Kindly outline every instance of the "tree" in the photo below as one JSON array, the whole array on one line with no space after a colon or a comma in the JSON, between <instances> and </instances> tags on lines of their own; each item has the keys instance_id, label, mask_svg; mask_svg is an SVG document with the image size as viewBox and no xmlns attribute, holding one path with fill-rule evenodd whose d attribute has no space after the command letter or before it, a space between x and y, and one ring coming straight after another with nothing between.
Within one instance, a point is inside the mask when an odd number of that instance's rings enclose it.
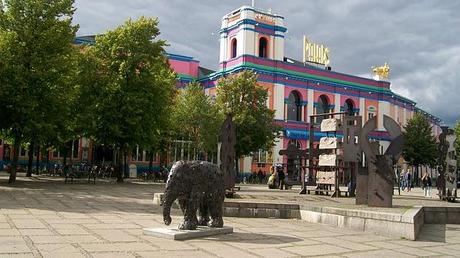
<instances>
[{"instance_id":1,"label":"tree","mask_svg":"<svg viewBox=\"0 0 460 258\"><path fill-rule=\"evenodd\" d=\"M0 97L0 107L2 111L1 126L13 140L14 152L9 182L13 183L16 179L16 167L18 159L19 148L23 142L37 142L40 135L51 132L56 129L55 122L59 119L61 106L66 104L66 97L68 92L67 75L71 69L72 63L69 59L72 54L72 45L78 26L72 26L72 16L74 12L73 0L2 0L0 4Z\"/></svg>"},{"instance_id":2,"label":"tree","mask_svg":"<svg viewBox=\"0 0 460 258\"><path fill-rule=\"evenodd\" d=\"M250 71L245 71L238 74L226 77L218 81L217 92L217 102L222 113L227 114L232 114L236 129L236 147L235 145L236 157L238 158L244 155L248 155L252 152L261 149L267 150L273 147L275 139L279 136L280 128L274 124L274 111L269 109L267 106L268 93L265 89L257 85L257 75Z\"/></svg>"},{"instance_id":3,"label":"tree","mask_svg":"<svg viewBox=\"0 0 460 258\"><path fill-rule=\"evenodd\" d=\"M437 159L437 147L436 140L432 133L432 128L429 122L426 117L421 114L416 113L413 118L408 121L406 126L404 127L405 131L403 134L405 138L405 143L403 149L403 156L406 161L411 165L416 167L416 175L414 176L415 180L418 180L419 172L419 165L427 165L432 166L436 165Z\"/></svg>"},{"instance_id":4,"label":"tree","mask_svg":"<svg viewBox=\"0 0 460 258\"><path fill-rule=\"evenodd\" d=\"M217 146L220 127L223 120L217 106L210 97L206 95L203 88L200 84L193 82L186 86L184 90L179 91L175 103L172 115L172 122L174 125L175 131L179 137L192 141L194 149L198 150L194 153L196 154L199 152L209 153L210 152L215 153L217 150Z\"/></svg>"},{"instance_id":5,"label":"tree","mask_svg":"<svg viewBox=\"0 0 460 258\"><path fill-rule=\"evenodd\" d=\"M165 41L156 39L160 33L158 26L158 20L142 17L136 21L129 20L123 25L97 38L94 48L94 55L99 60L97 70L99 83L96 84L97 98L93 108L96 115L94 121L93 138L99 143L114 146L117 151L119 169L118 178L119 182L123 181L120 167L123 156L126 170L126 158L130 150L137 145L146 149L157 142L160 129L167 123L169 106L171 105L175 84L175 74L170 68L166 58L164 49L166 45Z\"/></svg>"}]
</instances>

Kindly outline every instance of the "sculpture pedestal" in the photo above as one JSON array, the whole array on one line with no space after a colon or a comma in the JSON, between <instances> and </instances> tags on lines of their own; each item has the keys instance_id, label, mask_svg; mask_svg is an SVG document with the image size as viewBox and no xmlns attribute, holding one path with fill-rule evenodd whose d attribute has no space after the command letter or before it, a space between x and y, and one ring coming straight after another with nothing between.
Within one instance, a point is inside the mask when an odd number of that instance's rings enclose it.
<instances>
[{"instance_id":1,"label":"sculpture pedestal","mask_svg":"<svg viewBox=\"0 0 460 258\"><path fill-rule=\"evenodd\" d=\"M229 234L233 233L233 228L225 226L222 228L216 228L204 227L200 226L195 230L184 230L165 228L143 228L143 234L146 235L153 236L162 238L176 240L184 240L205 237L212 236L216 235Z\"/></svg>"}]
</instances>

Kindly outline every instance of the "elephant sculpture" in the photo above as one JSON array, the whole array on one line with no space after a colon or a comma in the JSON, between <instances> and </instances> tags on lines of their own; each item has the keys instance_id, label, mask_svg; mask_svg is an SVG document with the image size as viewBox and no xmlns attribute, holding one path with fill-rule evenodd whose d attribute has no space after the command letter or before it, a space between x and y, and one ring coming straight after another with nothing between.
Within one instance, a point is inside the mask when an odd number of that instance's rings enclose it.
<instances>
[{"instance_id":1,"label":"elephant sculpture","mask_svg":"<svg viewBox=\"0 0 460 258\"><path fill-rule=\"evenodd\" d=\"M172 167L167 180L164 198L162 203L163 207L163 217L165 225L170 225L172 219L170 213L173 202L177 199L184 215L184 219L178 228L182 230L195 230L198 226L223 227L223 220L222 218L223 212L222 208L225 196L225 187L223 174L216 164L203 161L178 161ZM197 220L197 211L199 209L199 217Z\"/></svg>"}]
</instances>

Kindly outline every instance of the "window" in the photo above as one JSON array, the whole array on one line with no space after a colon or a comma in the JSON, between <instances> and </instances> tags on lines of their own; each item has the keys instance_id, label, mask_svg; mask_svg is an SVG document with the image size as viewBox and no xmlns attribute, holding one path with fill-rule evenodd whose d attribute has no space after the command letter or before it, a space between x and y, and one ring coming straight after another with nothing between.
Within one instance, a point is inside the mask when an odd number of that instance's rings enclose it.
<instances>
[{"instance_id":1,"label":"window","mask_svg":"<svg viewBox=\"0 0 460 258\"><path fill-rule=\"evenodd\" d=\"M301 149L301 144L299 140L291 140L293 139L289 140L288 145L294 145L296 148Z\"/></svg>"},{"instance_id":2,"label":"window","mask_svg":"<svg viewBox=\"0 0 460 258\"><path fill-rule=\"evenodd\" d=\"M325 95L321 95L317 104L316 113L317 114L323 114L330 113L329 106L329 101L327 96ZM316 122L320 124L325 117L317 117Z\"/></svg>"},{"instance_id":3,"label":"window","mask_svg":"<svg viewBox=\"0 0 460 258\"><path fill-rule=\"evenodd\" d=\"M369 119L373 118L376 114L376 110L377 111L375 107L373 106L369 106L367 109L368 115L368 119Z\"/></svg>"},{"instance_id":4,"label":"window","mask_svg":"<svg viewBox=\"0 0 460 258\"><path fill-rule=\"evenodd\" d=\"M268 54L267 52L268 42L266 38L265 37L261 37L259 40L259 57L266 58L267 58Z\"/></svg>"},{"instance_id":5,"label":"window","mask_svg":"<svg viewBox=\"0 0 460 258\"><path fill-rule=\"evenodd\" d=\"M235 37L233 40L232 38L231 45L231 58L235 58L237 55L237 40Z\"/></svg>"},{"instance_id":6,"label":"window","mask_svg":"<svg viewBox=\"0 0 460 258\"><path fill-rule=\"evenodd\" d=\"M60 155L59 150L55 149L54 148L52 155L54 158L59 158Z\"/></svg>"},{"instance_id":7,"label":"window","mask_svg":"<svg viewBox=\"0 0 460 258\"><path fill-rule=\"evenodd\" d=\"M261 150L257 151L259 152L254 152L253 155L253 163L266 163L267 161L267 151Z\"/></svg>"},{"instance_id":8,"label":"window","mask_svg":"<svg viewBox=\"0 0 460 258\"><path fill-rule=\"evenodd\" d=\"M302 108L301 104L300 95L297 91L294 91L290 93L287 104L287 120L294 121L301 121L301 108Z\"/></svg>"},{"instance_id":9,"label":"window","mask_svg":"<svg viewBox=\"0 0 460 258\"><path fill-rule=\"evenodd\" d=\"M144 161L144 151L137 146L136 148L132 150L132 161Z\"/></svg>"},{"instance_id":10,"label":"window","mask_svg":"<svg viewBox=\"0 0 460 258\"><path fill-rule=\"evenodd\" d=\"M27 156L28 156L28 152L25 148L21 147L20 148L20 156L24 156L22 157Z\"/></svg>"},{"instance_id":11,"label":"window","mask_svg":"<svg viewBox=\"0 0 460 258\"><path fill-rule=\"evenodd\" d=\"M74 140L72 143L72 157L74 158L78 158L79 150L79 140Z\"/></svg>"},{"instance_id":12,"label":"window","mask_svg":"<svg viewBox=\"0 0 460 258\"><path fill-rule=\"evenodd\" d=\"M354 108L354 104L353 100L349 99L348 98L345 102L345 111L349 116L353 116L355 115Z\"/></svg>"}]
</instances>

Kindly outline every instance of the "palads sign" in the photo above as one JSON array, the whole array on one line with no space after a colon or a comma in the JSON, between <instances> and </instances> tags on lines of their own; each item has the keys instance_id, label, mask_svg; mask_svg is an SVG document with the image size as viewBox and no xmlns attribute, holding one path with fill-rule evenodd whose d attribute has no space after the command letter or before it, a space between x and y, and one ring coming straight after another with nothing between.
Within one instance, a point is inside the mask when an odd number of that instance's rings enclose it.
<instances>
[{"instance_id":1,"label":"palads sign","mask_svg":"<svg viewBox=\"0 0 460 258\"><path fill-rule=\"evenodd\" d=\"M304 63L306 62L310 62L318 64L321 64L327 67L328 66L330 61L329 58L329 49L325 46L321 44L317 44L310 42L306 36L304 36L303 59Z\"/></svg>"}]
</instances>

